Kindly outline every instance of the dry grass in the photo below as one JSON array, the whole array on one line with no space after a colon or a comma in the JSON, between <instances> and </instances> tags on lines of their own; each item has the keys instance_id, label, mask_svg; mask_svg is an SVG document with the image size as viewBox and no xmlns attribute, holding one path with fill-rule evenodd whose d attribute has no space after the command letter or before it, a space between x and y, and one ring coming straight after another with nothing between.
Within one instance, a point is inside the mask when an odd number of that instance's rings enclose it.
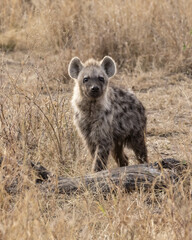
<instances>
[{"instance_id":1,"label":"dry grass","mask_svg":"<svg viewBox=\"0 0 192 240\"><path fill-rule=\"evenodd\" d=\"M192 207L191 168L187 171L183 180L179 182L175 188L171 187L164 192L158 194L140 193L124 194L120 192L115 196L111 195L106 201L102 196L93 197L88 191L81 195L69 197L55 193L45 194L35 185L35 178L27 164L28 159L39 162L56 174L67 176L83 175L91 170L91 159L78 137L72 123L72 113L70 105L73 84L67 74L67 64L71 57L78 55L84 60L91 56L100 59L106 54L110 55L118 62L119 74L112 82L133 89L138 97L146 107L148 116L147 142L150 162L157 161L163 157L171 157L191 163L192 139L192 69L191 65L192 43L192 1L183 0L173 1L161 0L163 1L137 0L133 1L113 0L93 1L45 0L0 0L0 153L4 158L0 171L0 239L6 240L23 239L151 239L159 240L168 239L192 239ZM18 182L16 192L12 194L7 193L5 189L15 183L16 178ZM131 164L136 163L134 155L130 153ZM112 158L108 168L116 167Z\"/></svg>"},{"instance_id":2,"label":"dry grass","mask_svg":"<svg viewBox=\"0 0 192 240\"><path fill-rule=\"evenodd\" d=\"M164 67L175 70L182 65L191 64L192 43L192 2L187 0L182 0L172 1L162 0L160 5L158 1L145 0L127 1L121 0L83 1L57 0L53 1L31 0L1 0L0 31L0 44L1 48L8 51L16 49L34 50L59 53L63 52L62 61L68 61L72 56L77 55L81 57L85 60L89 57L101 58L105 55L113 55L119 66L123 66L130 70L135 69L144 71L152 69Z\"/></svg>"}]
</instances>

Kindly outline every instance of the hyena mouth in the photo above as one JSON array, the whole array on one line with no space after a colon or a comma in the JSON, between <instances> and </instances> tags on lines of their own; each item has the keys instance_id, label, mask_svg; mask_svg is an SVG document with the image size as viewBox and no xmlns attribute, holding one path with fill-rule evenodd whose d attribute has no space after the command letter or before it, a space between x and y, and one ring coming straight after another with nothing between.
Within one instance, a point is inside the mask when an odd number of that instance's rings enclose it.
<instances>
[{"instance_id":1,"label":"hyena mouth","mask_svg":"<svg viewBox=\"0 0 192 240\"><path fill-rule=\"evenodd\" d=\"M95 98L95 99L100 97L101 95L101 93L99 92L90 92L89 95L91 98Z\"/></svg>"}]
</instances>

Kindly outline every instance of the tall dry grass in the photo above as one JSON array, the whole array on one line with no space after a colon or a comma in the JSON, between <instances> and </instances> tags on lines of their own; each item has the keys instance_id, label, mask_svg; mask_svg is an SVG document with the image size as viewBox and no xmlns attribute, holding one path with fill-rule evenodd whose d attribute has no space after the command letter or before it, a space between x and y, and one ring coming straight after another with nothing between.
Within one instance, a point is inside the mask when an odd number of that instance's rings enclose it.
<instances>
[{"instance_id":1,"label":"tall dry grass","mask_svg":"<svg viewBox=\"0 0 192 240\"><path fill-rule=\"evenodd\" d=\"M170 67L175 69L181 65L185 65L187 60L191 63L192 43L192 1L184 0L170 1L164 0L160 1L142 0L130 1L122 0L82 1L57 0L53 1L29 0L1 0L0 31L0 44L1 48L6 50L21 49L29 50L59 52L63 51L63 60L68 61L72 56L77 55L81 57L85 60L89 57L101 58L105 55L109 55L113 56L120 66L125 66L130 70L135 69L146 71L155 68Z\"/></svg>"},{"instance_id":2,"label":"tall dry grass","mask_svg":"<svg viewBox=\"0 0 192 240\"><path fill-rule=\"evenodd\" d=\"M28 160L39 162L57 175L70 176L84 175L90 171L93 162L78 137L72 123L72 111L70 105L73 85L67 75L67 65L70 58L76 54L85 60L89 57L101 58L106 54L110 55L116 60L121 71L113 82L133 89L146 108L148 118L147 141L150 162L154 162L166 157L173 157L191 164L192 112L191 53L192 1L182 0L175 1L107 0L100 1L38 0L0 0L0 156L4 159L0 168L0 240L29 239L111 239L148 239L161 240L169 238L175 240L192 240L192 198L191 165L181 181L162 192L157 193L137 192L128 195L120 191L115 195L110 195L105 200L102 195L94 196L89 192L76 196L69 197L52 192L43 192L35 183L35 177L28 164ZM129 152L131 165L137 163L134 155ZM110 158L109 168L116 167L115 162ZM13 185L17 185L13 192L8 191ZM122 81L115 81L118 77Z\"/></svg>"}]
</instances>

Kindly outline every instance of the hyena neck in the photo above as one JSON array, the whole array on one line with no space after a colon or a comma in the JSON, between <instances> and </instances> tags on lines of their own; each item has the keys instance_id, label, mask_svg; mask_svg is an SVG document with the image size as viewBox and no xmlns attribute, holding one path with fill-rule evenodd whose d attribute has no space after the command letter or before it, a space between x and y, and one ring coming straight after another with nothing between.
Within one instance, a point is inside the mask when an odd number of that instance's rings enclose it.
<instances>
[{"instance_id":1,"label":"hyena neck","mask_svg":"<svg viewBox=\"0 0 192 240\"><path fill-rule=\"evenodd\" d=\"M77 112L81 112L89 116L91 116L106 110L110 110L111 106L111 103L109 99L109 93L108 89L107 91L101 98L94 100L93 101L89 100L83 96L81 94L78 86L75 86L72 101L72 105L76 113Z\"/></svg>"}]
</instances>

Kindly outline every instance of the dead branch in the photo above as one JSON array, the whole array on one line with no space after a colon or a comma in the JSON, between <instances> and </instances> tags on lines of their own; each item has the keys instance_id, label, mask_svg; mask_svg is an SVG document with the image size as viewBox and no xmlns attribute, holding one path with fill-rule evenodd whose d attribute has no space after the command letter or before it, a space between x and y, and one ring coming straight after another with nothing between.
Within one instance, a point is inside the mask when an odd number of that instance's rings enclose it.
<instances>
[{"instance_id":1,"label":"dead branch","mask_svg":"<svg viewBox=\"0 0 192 240\"><path fill-rule=\"evenodd\" d=\"M130 192L141 188L148 189L152 187L155 189L166 188L170 183L175 184L178 180L184 169L186 169L187 165L176 160L172 158L168 158L161 161L161 162L150 164L143 164L124 167L108 170L102 171L84 176L71 178L59 177L54 181L53 175L42 166L40 164L36 165L33 163L30 164L41 178L36 182L43 184L43 188L50 189L59 193L65 194L80 193L86 190L90 190L91 192L96 193L100 192L104 194L116 191L118 187L119 188L125 190L126 192ZM46 180L49 179L49 181Z\"/></svg>"}]
</instances>

